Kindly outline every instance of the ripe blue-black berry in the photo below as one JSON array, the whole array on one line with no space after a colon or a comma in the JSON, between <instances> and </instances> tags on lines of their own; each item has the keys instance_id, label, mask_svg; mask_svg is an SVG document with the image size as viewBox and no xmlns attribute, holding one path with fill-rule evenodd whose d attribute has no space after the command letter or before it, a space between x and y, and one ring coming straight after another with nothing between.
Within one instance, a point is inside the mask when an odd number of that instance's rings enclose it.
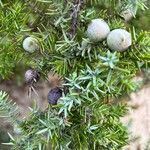
<instances>
[{"instance_id":1,"label":"ripe blue-black berry","mask_svg":"<svg viewBox=\"0 0 150 150\"><path fill-rule=\"evenodd\" d=\"M50 90L48 94L48 102L49 104L56 105L58 100L62 95L62 90L60 88L56 87L56 88Z\"/></svg>"},{"instance_id":2,"label":"ripe blue-black berry","mask_svg":"<svg viewBox=\"0 0 150 150\"><path fill-rule=\"evenodd\" d=\"M39 80L40 74L37 70L30 69L26 71L25 74L25 81L26 83L31 85Z\"/></svg>"}]
</instances>

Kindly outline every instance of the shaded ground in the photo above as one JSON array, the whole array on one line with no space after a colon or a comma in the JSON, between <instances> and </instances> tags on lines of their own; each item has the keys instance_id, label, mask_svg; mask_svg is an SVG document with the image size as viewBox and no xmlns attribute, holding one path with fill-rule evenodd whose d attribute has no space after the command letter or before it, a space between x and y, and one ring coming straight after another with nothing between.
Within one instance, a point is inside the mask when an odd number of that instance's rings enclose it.
<instances>
[{"instance_id":1,"label":"shaded ground","mask_svg":"<svg viewBox=\"0 0 150 150\"><path fill-rule=\"evenodd\" d=\"M13 101L15 101L19 107L20 111L21 111L20 116L21 117L25 117L25 115L26 117L28 110L29 112L28 107L32 105L32 104L35 99L38 105L39 105L41 109L45 109L44 108L46 104L46 102L47 94L50 88L49 87L47 83L43 82L38 83L35 88L36 92L37 90L38 96L33 92L31 93L31 97L28 96L28 92L29 88L27 85L17 86L15 86L15 85L10 82L12 81L8 81L8 82L1 83L0 88L0 90L3 90L7 92Z\"/></svg>"},{"instance_id":2,"label":"shaded ground","mask_svg":"<svg viewBox=\"0 0 150 150\"><path fill-rule=\"evenodd\" d=\"M55 75L50 74L49 76L48 74L48 81L44 81L40 80L34 87L34 88L37 93L36 95L36 93L32 91L31 93L31 97L30 98L28 93L29 91L29 86L23 83L17 85L15 80L4 81L0 83L0 90L6 91L9 95L11 99L15 102L16 102L19 107L21 114L20 112L20 116L21 118L26 117L27 114L29 110L30 105L31 106L36 102L40 109L43 110L47 108L48 104L47 99L47 95L51 88L53 88L61 85L62 83L62 82L59 77L55 74Z\"/></svg>"},{"instance_id":3,"label":"shaded ground","mask_svg":"<svg viewBox=\"0 0 150 150\"><path fill-rule=\"evenodd\" d=\"M47 99L47 95L50 89L60 85L62 82L58 76L56 75L54 75L54 76L50 74L48 77L49 80L47 81L43 81L41 80L36 84L35 89L38 94L38 97L33 91L30 98L28 95L29 86L21 82L21 85L20 83L18 84L16 80L1 81L0 84L0 91L2 90L7 92L12 100L17 103L18 107L19 107L20 115L19 117L22 119L22 118L26 118L28 115L30 105L31 107L35 101L41 110L45 110L47 108L48 104ZM9 150L9 148L5 146L4 147L1 143L5 143L9 142L9 140L6 132L11 132L9 133L13 134L13 130L12 127L8 121L1 118L0 124L0 150ZM50 81L52 82L49 82Z\"/></svg>"}]
</instances>

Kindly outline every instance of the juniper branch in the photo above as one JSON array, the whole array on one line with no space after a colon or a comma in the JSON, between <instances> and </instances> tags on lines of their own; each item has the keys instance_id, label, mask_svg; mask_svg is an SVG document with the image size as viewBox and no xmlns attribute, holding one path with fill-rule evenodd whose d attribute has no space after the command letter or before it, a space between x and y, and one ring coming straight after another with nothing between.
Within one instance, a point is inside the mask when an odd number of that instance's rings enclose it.
<instances>
[{"instance_id":1,"label":"juniper branch","mask_svg":"<svg viewBox=\"0 0 150 150\"><path fill-rule=\"evenodd\" d=\"M19 115L18 107L17 107L15 103L11 103L13 102L11 101L6 93L2 91L0 91L0 117L5 117L10 118L8 119L12 122L16 122L18 121L17 119Z\"/></svg>"},{"instance_id":2,"label":"juniper branch","mask_svg":"<svg viewBox=\"0 0 150 150\"><path fill-rule=\"evenodd\" d=\"M40 20L42 19L40 18L45 18L45 20L47 16L44 11L43 13L43 10L45 9L41 10L38 8L36 3L32 3L32 2L28 0L24 0L24 1L27 5L27 6L31 8L31 9L34 13L38 13ZM53 23L54 22L49 22L50 25L58 31L60 31L60 29L56 27ZM37 30L37 26L36 28L33 24L30 25L28 25L34 29L31 31L36 31Z\"/></svg>"}]
</instances>

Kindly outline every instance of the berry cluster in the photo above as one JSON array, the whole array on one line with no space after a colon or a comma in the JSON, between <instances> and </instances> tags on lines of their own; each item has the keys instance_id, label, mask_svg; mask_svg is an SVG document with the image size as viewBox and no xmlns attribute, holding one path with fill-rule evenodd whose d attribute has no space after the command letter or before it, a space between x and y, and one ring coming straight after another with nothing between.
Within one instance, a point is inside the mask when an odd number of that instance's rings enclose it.
<instances>
[{"instance_id":1,"label":"berry cluster","mask_svg":"<svg viewBox=\"0 0 150 150\"><path fill-rule=\"evenodd\" d=\"M117 29L110 31L110 28L108 24L102 19L93 19L89 25L88 26L87 31L87 35L89 39L93 42L100 42L106 39L107 39L107 43L108 47L112 50L121 52L126 50L130 47L132 43L131 34L125 30L123 29ZM23 42L23 47L25 51L32 53L39 49L39 43L37 39L29 36L30 37L25 38ZM39 72L33 69L30 69L26 71L25 75L25 79L26 83L32 87L34 83L36 83L39 79L40 75ZM56 105L58 100L62 95L62 90L58 87L54 87L56 88L51 89L48 94L48 103L54 105Z\"/></svg>"},{"instance_id":2,"label":"berry cluster","mask_svg":"<svg viewBox=\"0 0 150 150\"><path fill-rule=\"evenodd\" d=\"M100 19L96 19L92 20L90 24L88 26L87 31L87 35L89 39L93 42L98 42L102 41L107 38L107 43L108 47L112 50L119 51L121 52L126 50L131 46L132 42L131 34L125 30L123 29L117 29L110 31L110 29L108 25L104 20Z\"/></svg>"}]
</instances>

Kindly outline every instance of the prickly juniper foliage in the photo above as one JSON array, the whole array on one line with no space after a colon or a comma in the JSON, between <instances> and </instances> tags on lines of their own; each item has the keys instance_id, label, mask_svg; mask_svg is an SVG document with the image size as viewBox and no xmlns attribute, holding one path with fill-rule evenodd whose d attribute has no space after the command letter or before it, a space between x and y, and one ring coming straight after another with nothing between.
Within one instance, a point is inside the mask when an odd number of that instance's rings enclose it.
<instances>
[{"instance_id":1,"label":"prickly juniper foliage","mask_svg":"<svg viewBox=\"0 0 150 150\"><path fill-rule=\"evenodd\" d=\"M21 64L26 67L37 68L40 72L47 73L52 70L58 74L66 80L63 86L68 87L68 92L59 99L57 105L51 106L43 112L33 107L27 120L17 120L16 109L13 113L13 107L5 93L0 92L0 111L2 115L7 114L20 130L20 134L16 137L10 136L10 144L13 150L70 150L118 150L128 143L128 135L126 127L120 122L120 117L124 116L127 111L127 107L123 104L115 100L122 96L136 90L137 85L134 83L133 78L139 70L145 69L149 68L150 52L150 38L148 32L126 27L126 23L120 15L121 11L128 9L132 10L134 16L139 9L143 10L146 9L144 1L138 0L60 0L0 0L0 78L4 79L8 78L15 73L16 68ZM111 51L108 46L106 39L101 42L90 41L86 33L88 26L93 19L104 19L108 24L111 31L115 29L124 29L131 33L132 39L132 44L125 52ZM29 53L24 50L22 43L29 36L35 37L38 40L39 50Z\"/></svg>"}]
</instances>

